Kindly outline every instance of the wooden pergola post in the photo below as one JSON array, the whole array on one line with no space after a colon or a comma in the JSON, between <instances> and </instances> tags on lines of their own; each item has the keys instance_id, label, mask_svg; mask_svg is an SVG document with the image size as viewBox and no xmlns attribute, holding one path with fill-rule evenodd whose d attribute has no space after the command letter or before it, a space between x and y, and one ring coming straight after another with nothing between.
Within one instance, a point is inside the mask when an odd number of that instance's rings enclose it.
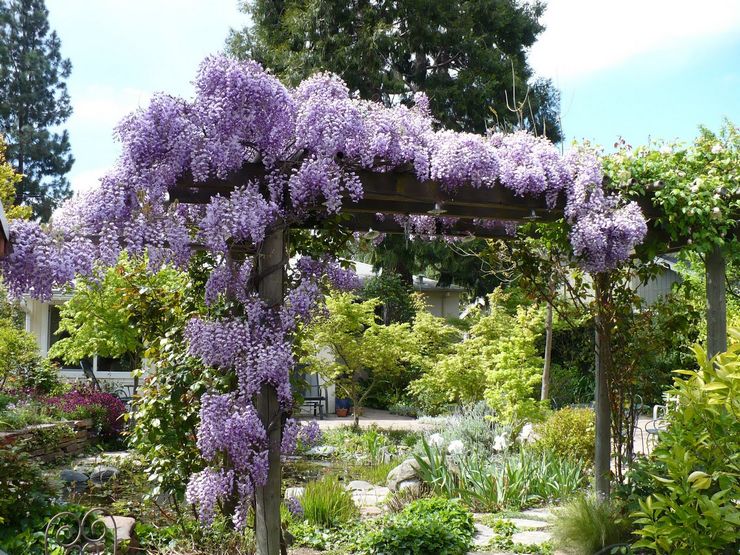
<instances>
[{"instance_id":1,"label":"wooden pergola post","mask_svg":"<svg viewBox=\"0 0 740 555\"><path fill-rule=\"evenodd\" d=\"M595 322L596 357L595 380L595 406L596 428L594 468L595 482L595 489L598 496L603 499L607 499L610 495L611 427L611 415L608 388L608 378L612 365L611 311L609 294L610 278L608 273L603 272L596 275L594 279L595 298L597 305L597 314Z\"/></svg>"},{"instance_id":2,"label":"wooden pergola post","mask_svg":"<svg viewBox=\"0 0 740 555\"><path fill-rule=\"evenodd\" d=\"M269 467L266 485L255 489L255 532L258 555L281 555L281 521L280 514L281 492L281 462L280 458L281 436L281 410L278 402L277 393L273 386L265 385L254 400L254 405L267 432L269 447L268 463ZM258 290L260 298L271 307L282 304L284 291L284 268L286 252L286 229L278 229L271 232L265 239L258 257Z\"/></svg>"},{"instance_id":3,"label":"wooden pergola post","mask_svg":"<svg viewBox=\"0 0 740 555\"><path fill-rule=\"evenodd\" d=\"M727 324L725 278L726 263L723 251L719 246L715 246L711 252L706 256L705 268L706 276L707 322L707 354L709 358L727 350Z\"/></svg>"}]
</instances>

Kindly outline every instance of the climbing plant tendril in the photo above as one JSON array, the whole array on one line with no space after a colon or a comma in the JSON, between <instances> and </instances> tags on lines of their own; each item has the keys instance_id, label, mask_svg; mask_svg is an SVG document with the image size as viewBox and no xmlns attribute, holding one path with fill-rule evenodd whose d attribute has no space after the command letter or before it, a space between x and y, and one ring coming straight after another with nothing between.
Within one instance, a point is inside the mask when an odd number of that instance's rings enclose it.
<instances>
[{"instance_id":1,"label":"climbing plant tendril","mask_svg":"<svg viewBox=\"0 0 740 555\"><path fill-rule=\"evenodd\" d=\"M426 98L418 94L414 107L398 106L391 108L352 97L344 83L335 75L317 74L290 91L255 62L239 62L222 56L205 59L195 78L195 99L186 100L163 94L154 97L147 108L135 111L115 128L123 150L115 167L101 180L100 187L66 202L49 225L13 221L11 235L15 250L1 262L4 279L13 293L49 298L53 288L69 283L75 275L93 273L96 261L112 265L123 248L135 255L147 252L152 271L167 263L182 267L187 263L194 246L208 251L217 263L205 287L208 304L227 298L232 313L216 318L192 320L187 331L191 355L235 377L233 392L208 394L203 398L198 445L209 467L191 478L186 497L198 506L204 523L211 521L217 506L229 507L235 524L242 527L255 488L264 484L267 476L267 433L253 406L253 398L266 383L276 389L281 407L287 412L292 402L288 376L293 366L292 335L317 310L327 287L347 289L357 284L354 276L328 259L301 258L292 270L291 285L281 306L267 306L254 292L259 278L253 258L237 261L230 256L230 246L246 244L257 250L270 231L339 212L345 206L364 197L360 172L413 171L418 181L436 180L451 197L464 186L482 189L503 186L519 196L542 195L551 207L563 196L574 256L590 271L601 272L623 261L646 234L646 223L637 205L603 191L600 158L587 148L575 148L562 157L549 141L522 132L481 136L436 129ZM170 202L169 193L184 176L196 183L231 176L247 163L263 165L265 176L240 183L228 197L217 195L201 206ZM409 224L418 234L433 234L432 217L412 217ZM289 437L283 444L287 450L296 442Z\"/></svg>"}]
</instances>

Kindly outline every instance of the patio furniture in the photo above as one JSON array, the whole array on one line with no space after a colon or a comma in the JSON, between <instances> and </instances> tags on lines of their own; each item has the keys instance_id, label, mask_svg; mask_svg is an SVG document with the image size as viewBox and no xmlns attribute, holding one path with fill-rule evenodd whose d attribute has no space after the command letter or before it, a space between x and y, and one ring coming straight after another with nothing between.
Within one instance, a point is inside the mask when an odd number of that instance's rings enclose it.
<instances>
[{"instance_id":1,"label":"patio furniture","mask_svg":"<svg viewBox=\"0 0 740 555\"><path fill-rule=\"evenodd\" d=\"M319 419L323 420L325 412L328 414L328 393L326 388L321 384L318 374L303 374L302 378L305 384L303 400L303 406L307 406L311 408L313 412L313 416L316 416L318 411Z\"/></svg>"},{"instance_id":2,"label":"patio furniture","mask_svg":"<svg viewBox=\"0 0 740 555\"><path fill-rule=\"evenodd\" d=\"M654 405L652 415L652 419L646 423L645 430L648 435L647 440L647 444L652 450L657 442L659 433L663 431L667 428L667 422L666 417L668 409L666 405Z\"/></svg>"}]
</instances>

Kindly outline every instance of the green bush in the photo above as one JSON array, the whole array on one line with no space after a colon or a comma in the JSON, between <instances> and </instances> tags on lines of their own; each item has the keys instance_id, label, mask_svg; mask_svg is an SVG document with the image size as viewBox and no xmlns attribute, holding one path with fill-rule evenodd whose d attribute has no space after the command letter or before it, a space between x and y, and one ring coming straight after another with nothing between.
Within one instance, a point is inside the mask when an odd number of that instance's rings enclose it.
<instances>
[{"instance_id":1,"label":"green bush","mask_svg":"<svg viewBox=\"0 0 740 555\"><path fill-rule=\"evenodd\" d=\"M49 499L53 492L51 487L44 477L40 468L26 453L19 449L4 447L0 452L0 530L11 529L21 526L36 514L41 512L50 504Z\"/></svg>"},{"instance_id":2,"label":"green bush","mask_svg":"<svg viewBox=\"0 0 740 555\"><path fill-rule=\"evenodd\" d=\"M416 456L419 478L437 494L451 498L461 498L472 508L479 511L498 511L506 508L518 510L544 502L567 499L586 485L588 478L585 466L580 462L562 458L551 452L537 452L527 449L517 452L507 452L491 457L468 453L456 456L447 454L444 449L430 446L424 442L424 452Z\"/></svg>"},{"instance_id":3,"label":"green bush","mask_svg":"<svg viewBox=\"0 0 740 555\"><path fill-rule=\"evenodd\" d=\"M740 505L740 419L740 330L730 330L734 341L728 351L708 361L704 350L696 345L694 350L700 369L696 371L678 371L687 378L676 378L669 394L678 400L668 414L668 428L660 434L658 443L651 456L662 472L648 475L647 480L652 493L639 501L640 509L631 515L640 540L634 546L656 552L682 554L737 553L740 548Z\"/></svg>"},{"instance_id":4,"label":"green bush","mask_svg":"<svg viewBox=\"0 0 740 555\"><path fill-rule=\"evenodd\" d=\"M563 508L556 512L553 533L555 540L560 546L577 555L591 555L610 545L628 541L630 536L630 525L622 516L619 504L613 501L603 501L593 495L578 495L566 504Z\"/></svg>"},{"instance_id":5,"label":"green bush","mask_svg":"<svg viewBox=\"0 0 740 555\"><path fill-rule=\"evenodd\" d=\"M595 418L594 411L589 408L574 408L566 407L554 413L543 423L535 427L539 438L536 445L540 449L553 452L562 457L573 459L579 459L590 465L593 461L595 445Z\"/></svg>"},{"instance_id":6,"label":"green bush","mask_svg":"<svg viewBox=\"0 0 740 555\"><path fill-rule=\"evenodd\" d=\"M351 495L336 478L328 476L319 481L310 482L305 486L304 493L300 496L299 500L304 512L304 517L309 523L324 527L337 527L347 522L358 515L358 510L354 503Z\"/></svg>"},{"instance_id":7,"label":"green bush","mask_svg":"<svg viewBox=\"0 0 740 555\"><path fill-rule=\"evenodd\" d=\"M22 386L22 376L38 365L40 358L36 341L34 335L18 328L10 319L0 319L0 390L4 387L8 380Z\"/></svg>"},{"instance_id":8,"label":"green bush","mask_svg":"<svg viewBox=\"0 0 740 555\"><path fill-rule=\"evenodd\" d=\"M468 552L474 532L474 523L472 514L456 501L439 498L430 498L413 501L397 514L387 517L382 521L380 529L369 531L363 542L363 551L371 555L462 555Z\"/></svg>"}]
</instances>

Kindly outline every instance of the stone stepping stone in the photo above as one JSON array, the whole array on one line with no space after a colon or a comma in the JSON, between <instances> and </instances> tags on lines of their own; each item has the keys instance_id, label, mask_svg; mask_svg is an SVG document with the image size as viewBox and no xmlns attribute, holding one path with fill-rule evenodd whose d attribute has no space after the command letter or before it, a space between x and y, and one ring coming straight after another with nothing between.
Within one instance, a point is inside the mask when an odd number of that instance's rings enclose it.
<instances>
[{"instance_id":1,"label":"stone stepping stone","mask_svg":"<svg viewBox=\"0 0 740 555\"><path fill-rule=\"evenodd\" d=\"M491 528L485 525L476 522L474 525L475 527L475 534L473 540L473 545L477 547L484 546L488 544L492 540L496 534Z\"/></svg>"},{"instance_id":2,"label":"stone stepping stone","mask_svg":"<svg viewBox=\"0 0 740 555\"><path fill-rule=\"evenodd\" d=\"M554 516L550 508L536 508L534 509L528 509L520 513L523 518L537 520L552 520Z\"/></svg>"},{"instance_id":3,"label":"stone stepping stone","mask_svg":"<svg viewBox=\"0 0 740 555\"><path fill-rule=\"evenodd\" d=\"M540 529L549 527L551 523L541 520L535 520L520 518L509 518L508 521L514 524L517 528L522 530L531 529Z\"/></svg>"},{"instance_id":4,"label":"stone stepping stone","mask_svg":"<svg viewBox=\"0 0 740 555\"><path fill-rule=\"evenodd\" d=\"M374 485L366 481L358 480L353 480L346 485L346 489L350 491L363 491L372 490L376 487Z\"/></svg>"},{"instance_id":5,"label":"stone stepping stone","mask_svg":"<svg viewBox=\"0 0 740 555\"><path fill-rule=\"evenodd\" d=\"M515 533L512 537L513 542L525 545L538 545L551 540L552 535L548 532L537 530L533 530L531 531L526 531Z\"/></svg>"}]
</instances>

